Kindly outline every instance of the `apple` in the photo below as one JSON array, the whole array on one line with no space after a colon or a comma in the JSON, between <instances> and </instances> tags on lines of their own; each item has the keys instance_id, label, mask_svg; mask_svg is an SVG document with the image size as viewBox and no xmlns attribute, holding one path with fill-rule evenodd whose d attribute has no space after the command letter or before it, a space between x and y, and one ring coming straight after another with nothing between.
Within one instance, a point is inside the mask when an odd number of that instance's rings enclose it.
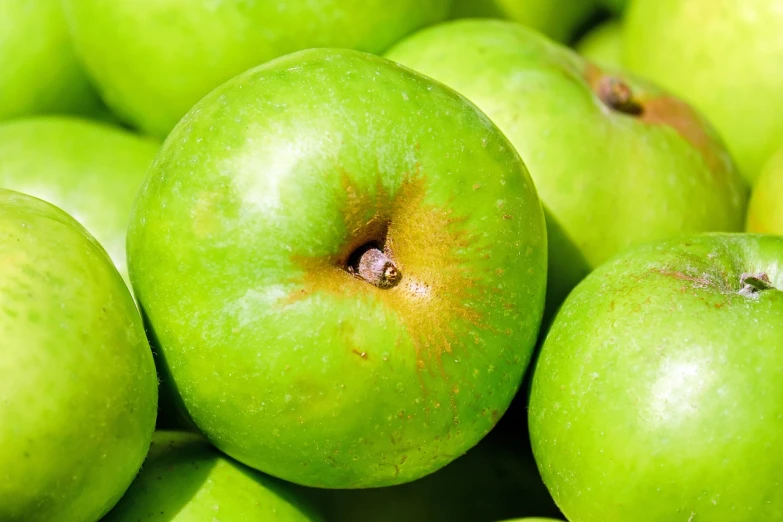
<instances>
[{"instance_id":1,"label":"apple","mask_svg":"<svg viewBox=\"0 0 783 522\"><path fill-rule=\"evenodd\" d=\"M750 232L765 233L783 235L783 200L781 196L783 192L783 147L768 161L755 183L749 205L746 226L746 230Z\"/></svg>"},{"instance_id":2,"label":"apple","mask_svg":"<svg viewBox=\"0 0 783 522\"><path fill-rule=\"evenodd\" d=\"M157 384L153 359L135 303L108 255L81 225L63 211L36 198L0 188L0 296L0 330L3 339L0 368L0 520L34 522L95 522L115 504L137 473L150 443L156 415Z\"/></svg>"},{"instance_id":3,"label":"apple","mask_svg":"<svg viewBox=\"0 0 783 522\"><path fill-rule=\"evenodd\" d=\"M595 270L568 297L554 321L534 366L529 404L530 434L535 457L546 485L567 519L581 522L674 521L749 522L783 520L783 492L780 487L780 470L783 465L783 306L783 236L714 233L656 242L625 253Z\"/></svg>"},{"instance_id":4,"label":"apple","mask_svg":"<svg viewBox=\"0 0 783 522\"><path fill-rule=\"evenodd\" d=\"M88 114L99 113L102 105L76 57L59 0L7 0L0 3L0 96L0 120L41 113L77 113Z\"/></svg>"},{"instance_id":5,"label":"apple","mask_svg":"<svg viewBox=\"0 0 783 522\"><path fill-rule=\"evenodd\" d=\"M586 59L603 67L615 70L622 68L622 26L620 21L616 19L611 19L596 26L577 42L575 49L578 53Z\"/></svg>"},{"instance_id":6,"label":"apple","mask_svg":"<svg viewBox=\"0 0 783 522\"><path fill-rule=\"evenodd\" d=\"M64 0L66 14L78 53L109 106L125 120L150 134L164 137L184 114L201 98L220 84L247 69L293 51L315 47L342 47L377 53L382 52L399 39L415 30L445 18L450 0L322 0L255 1L129 0Z\"/></svg>"},{"instance_id":7,"label":"apple","mask_svg":"<svg viewBox=\"0 0 783 522\"><path fill-rule=\"evenodd\" d=\"M560 516L559 512L542 482L529 448L521 446L515 435L494 431L467 453L433 474L413 482L390 487L340 491L317 489L307 489L310 498L314 499L328 520L343 522L430 522L437 521L460 522L492 522L521 515Z\"/></svg>"},{"instance_id":8,"label":"apple","mask_svg":"<svg viewBox=\"0 0 783 522\"><path fill-rule=\"evenodd\" d=\"M351 50L317 49L294 53L244 73L211 92L188 113L166 139L134 204L128 235L130 277L166 370L188 416L213 444L241 462L272 475L304 485L335 488L386 486L411 481L441 468L476 444L496 423L517 391L533 350L543 311L546 274L546 230L539 198L516 150L483 113L456 92L383 58Z\"/></svg>"},{"instance_id":9,"label":"apple","mask_svg":"<svg viewBox=\"0 0 783 522\"><path fill-rule=\"evenodd\" d=\"M549 284L546 315L550 315L574 285L592 269L619 252L640 243L690 232L713 231L740 231L743 227L748 189L722 145L708 124L685 103L638 79L619 73L607 73L568 49L516 23L488 20L454 21L419 32L393 47L386 56L452 87L478 105L510 139L528 166L547 212L549 235Z\"/></svg>"},{"instance_id":10,"label":"apple","mask_svg":"<svg viewBox=\"0 0 783 522\"><path fill-rule=\"evenodd\" d=\"M321 520L290 485L247 468L220 453L197 434L173 431L158 431L154 434L148 456L141 471L122 499L101 522L176 522L217 520L236 521L243 520L287 522L315 522Z\"/></svg>"},{"instance_id":11,"label":"apple","mask_svg":"<svg viewBox=\"0 0 783 522\"><path fill-rule=\"evenodd\" d=\"M560 41L566 41L570 39L578 28L596 10L596 0L561 0L556 2L551 0L453 0L452 17L461 18L492 17L512 20L530 27Z\"/></svg>"},{"instance_id":12,"label":"apple","mask_svg":"<svg viewBox=\"0 0 783 522\"><path fill-rule=\"evenodd\" d=\"M783 44L779 41L783 29L783 11L779 0L636 0L627 12L623 40L624 63L630 69L648 77L681 96L700 109L719 131L745 177L752 182L756 179L763 165L783 141L783 120L778 116L783 109L783 70L775 64L783 62Z\"/></svg>"},{"instance_id":13,"label":"apple","mask_svg":"<svg viewBox=\"0 0 783 522\"><path fill-rule=\"evenodd\" d=\"M617 14L623 13L629 4L631 0L599 0L599 4L607 9L611 12Z\"/></svg>"},{"instance_id":14,"label":"apple","mask_svg":"<svg viewBox=\"0 0 783 522\"><path fill-rule=\"evenodd\" d=\"M136 193L144 178L147 169L157 153L159 143L152 139L141 137L123 129L102 123L64 116L38 116L0 124L0 186L32 195L58 206L74 217L89 230L107 251L122 275L127 281L127 272L125 248L127 223Z\"/></svg>"}]
</instances>

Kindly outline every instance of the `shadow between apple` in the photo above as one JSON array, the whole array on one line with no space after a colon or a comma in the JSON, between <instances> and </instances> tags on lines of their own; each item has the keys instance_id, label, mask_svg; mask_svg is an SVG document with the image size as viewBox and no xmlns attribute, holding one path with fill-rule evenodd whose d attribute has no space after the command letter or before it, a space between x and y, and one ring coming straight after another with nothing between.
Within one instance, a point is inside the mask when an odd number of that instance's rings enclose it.
<instances>
[{"instance_id":1,"label":"shadow between apple","mask_svg":"<svg viewBox=\"0 0 783 522\"><path fill-rule=\"evenodd\" d=\"M530 450L520 445L518 440L506 434L493 431L464 455L432 474L410 483L381 488L350 490L328 490L306 487L304 492L323 513L326 521L353 522L400 522L430 522L436 520L447 520L451 522L490 522L532 516L557 518L562 516L541 480Z\"/></svg>"},{"instance_id":2,"label":"shadow between apple","mask_svg":"<svg viewBox=\"0 0 783 522\"><path fill-rule=\"evenodd\" d=\"M516 439L529 448L527 407L532 377L543 342L561 306L573 288L593 270L575 243L549 209L544 204L544 213L546 221L548 238L548 270L545 309L536 345L519 389L509 407L493 430Z\"/></svg>"},{"instance_id":3,"label":"shadow between apple","mask_svg":"<svg viewBox=\"0 0 783 522\"><path fill-rule=\"evenodd\" d=\"M155 437L149 453L138 475L118 504L103 518L101 522L122 522L139 519L149 522L169 522L176 519L182 511L202 488L216 464L216 450L195 434L172 433L163 438Z\"/></svg>"},{"instance_id":4,"label":"shadow between apple","mask_svg":"<svg viewBox=\"0 0 783 522\"><path fill-rule=\"evenodd\" d=\"M182 399L175 385L169 366L163 353L159 348L160 344L142 304L139 302L139 309L148 341L152 351L158 378L158 410L155 430L174 430L194 432L199 431L195 424L188 415Z\"/></svg>"},{"instance_id":5,"label":"shadow between apple","mask_svg":"<svg viewBox=\"0 0 783 522\"><path fill-rule=\"evenodd\" d=\"M574 287L591 272L592 268L575 242L569 235L552 212L544 204L543 208L547 229L548 257L547 288L544 315L539 337L539 341L543 338L557 311L562 303Z\"/></svg>"}]
</instances>

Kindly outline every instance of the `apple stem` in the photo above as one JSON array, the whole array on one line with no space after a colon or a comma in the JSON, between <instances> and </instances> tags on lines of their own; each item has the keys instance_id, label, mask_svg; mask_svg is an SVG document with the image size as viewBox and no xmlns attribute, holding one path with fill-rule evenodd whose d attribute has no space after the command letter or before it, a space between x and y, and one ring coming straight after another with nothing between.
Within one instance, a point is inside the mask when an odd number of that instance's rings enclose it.
<instances>
[{"instance_id":1,"label":"apple stem","mask_svg":"<svg viewBox=\"0 0 783 522\"><path fill-rule=\"evenodd\" d=\"M356 268L351 267L350 271L356 276L373 285L379 288L386 289L396 286L402 280L402 274L390 257L380 250L376 248L368 248L360 257Z\"/></svg>"},{"instance_id":2,"label":"apple stem","mask_svg":"<svg viewBox=\"0 0 783 522\"><path fill-rule=\"evenodd\" d=\"M617 78L610 76L606 76L600 79L598 86L597 94L604 104L613 110L627 114L637 116L642 114L643 110L642 106L634 99L632 89L628 84Z\"/></svg>"},{"instance_id":3,"label":"apple stem","mask_svg":"<svg viewBox=\"0 0 783 522\"><path fill-rule=\"evenodd\" d=\"M762 273L755 274L743 273L740 278L742 286L739 292L741 295L750 296L754 295L761 291L775 289L770 280L767 274L762 272Z\"/></svg>"}]
</instances>

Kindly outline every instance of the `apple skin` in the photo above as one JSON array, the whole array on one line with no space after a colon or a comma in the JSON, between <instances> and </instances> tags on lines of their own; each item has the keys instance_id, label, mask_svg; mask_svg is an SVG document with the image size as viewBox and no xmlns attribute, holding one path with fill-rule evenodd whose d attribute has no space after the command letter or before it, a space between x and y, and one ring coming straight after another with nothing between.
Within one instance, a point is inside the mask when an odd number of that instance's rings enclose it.
<instances>
[{"instance_id":1,"label":"apple skin","mask_svg":"<svg viewBox=\"0 0 783 522\"><path fill-rule=\"evenodd\" d=\"M631 0L599 0L599 4L615 14L622 14L627 8Z\"/></svg>"},{"instance_id":2,"label":"apple skin","mask_svg":"<svg viewBox=\"0 0 783 522\"><path fill-rule=\"evenodd\" d=\"M454 21L424 30L395 45L386 56L448 85L473 101L496 123L516 147L530 171L546 210L549 240L549 283L546 315L550 315L575 284L591 270L619 252L640 243L690 232L743 230L748 189L722 145L707 124L685 104L636 79L618 74L632 89L646 112L640 118L610 109L597 95L596 86L608 75L573 52L518 24L491 20Z\"/></svg>"},{"instance_id":3,"label":"apple skin","mask_svg":"<svg viewBox=\"0 0 783 522\"><path fill-rule=\"evenodd\" d=\"M622 26L620 21L616 19L611 19L595 27L582 38L575 46L575 50L586 59L603 67L615 70L622 69Z\"/></svg>"},{"instance_id":4,"label":"apple skin","mask_svg":"<svg viewBox=\"0 0 783 522\"><path fill-rule=\"evenodd\" d=\"M592 273L568 296L550 329L534 367L529 404L530 433L534 454L545 483L568 520L610 522L678 520L708 520L712 522L748 522L783 519L783 491L780 486L780 470L783 463L783 338L783 292L772 288L749 296L739 294L742 273L766 273L776 288L783 288L783 237L745 234L707 234L645 245L615 258Z\"/></svg>"},{"instance_id":5,"label":"apple skin","mask_svg":"<svg viewBox=\"0 0 783 522\"><path fill-rule=\"evenodd\" d=\"M781 196L783 192L783 149L780 149L767 163L755 183L748 208L746 230L751 232L783 235L783 200Z\"/></svg>"},{"instance_id":6,"label":"apple skin","mask_svg":"<svg viewBox=\"0 0 783 522\"><path fill-rule=\"evenodd\" d=\"M383 488L338 491L308 488L307 493L321 509L326 519L342 522L429 522L441 520L451 522L491 522L524 515L553 516L561 515L541 479L529 447L520 445L517 434L503 433L495 430L465 454L437 472L411 483Z\"/></svg>"},{"instance_id":7,"label":"apple skin","mask_svg":"<svg viewBox=\"0 0 783 522\"><path fill-rule=\"evenodd\" d=\"M153 359L135 303L109 257L85 229L63 211L38 199L0 188L0 257L3 261L0 284L3 301L0 318L3 346L0 364L0 521L92 522L98 520L122 495L141 465L148 448L155 422L157 386Z\"/></svg>"},{"instance_id":8,"label":"apple skin","mask_svg":"<svg viewBox=\"0 0 783 522\"><path fill-rule=\"evenodd\" d=\"M64 6L77 51L108 105L126 121L152 135L164 137L184 114L209 91L241 72L277 57L297 50L316 47L340 47L380 53L409 33L445 18L450 0L302 0L272 1L140 0L64 0Z\"/></svg>"},{"instance_id":9,"label":"apple skin","mask_svg":"<svg viewBox=\"0 0 783 522\"><path fill-rule=\"evenodd\" d=\"M596 10L596 0L561 0L556 2L551 0L453 0L452 17L457 18L484 18L488 17L512 20L541 32L558 41L568 41L580 25Z\"/></svg>"},{"instance_id":10,"label":"apple skin","mask_svg":"<svg viewBox=\"0 0 783 522\"><path fill-rule=\"evenodd\" d=\"M0 121L21 116L43 113L74 113L89 114L98 113L102 106L75 55L59 0L11 0L0 3L0 106Z\"/></svg>"},{"instance_id":11,"label":"apple skin","mask_svg":"<svg viewBox=\"0 0 783 522\"><path fill-rule=\"evenodd\" d=\"M783 62L783 43L780 38L783 27L783 11L778 0L640 0L632 2L626 14L623 41L624 63L629 69L653 80L687 100L703 112L719 131L745 177L753 184L763 165L783 142L783 120L778 116L783 110L783 68L770 65Z\"/></svg>"},{"instance_id":12,"label":"apple skin","mask_svg":"<svg viewBox=\"0 0 783 522\"><path fill-rule=\"evenodd\" d=\"M383 486L411 481L439 469L477 443L496 423L517 391L533 350L542 315L546 273L546 231L540 202L522 161L509 142L483 113L457 93L386 59L355 51L324 49L294 53L244 73L209 94L177 126L164 143L133 208L128 237L130 277L164 364L189 417L214 445L241 462L272 475L304 485L338 488ZM348 260L361 245L375 242L390 249L403 274L400 285L380 289L347 272Z\"/></svg>"},{"instance_id":13,"label":"apple skin","mask_svg":"<svg viewBox=\"0 0 783 522\"><path fill-rule=\"evenodd\" d=\"M128 218L137 192L160 145L156 140L141 137L123 129L103 123L63 116L40 116L0 123L0 187L26 193L58 206L83 224L107 251L128 284L125 247Z\"/></svg>"},{"instance_id":14,"label":"apple skin","mask_svg":"<svg viewBox=\"0 0 783 522\"><path fill-rule=\"evenodd\" d=\"M316 522L323 520L300 497L294 486L254 471L221 454L198 434L173 431L155 431L149 453L140 472L122 499L100 522L211 522L215 520L240 521Z\"/></svg>"}]
</instances>

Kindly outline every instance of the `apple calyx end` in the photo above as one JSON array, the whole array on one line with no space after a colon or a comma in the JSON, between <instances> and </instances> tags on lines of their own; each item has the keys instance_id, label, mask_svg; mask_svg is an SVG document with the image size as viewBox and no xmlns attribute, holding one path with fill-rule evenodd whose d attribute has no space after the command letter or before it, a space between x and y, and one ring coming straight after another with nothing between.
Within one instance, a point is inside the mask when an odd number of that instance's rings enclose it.
<instances>
[{"instance_id":1,"label":"apple calyx end","mask_svg":"<svg viewBox=\"0 0 783 522\"><path fill-rule=\"evenodd\" d=\"M634 97L633 92L630 86L619 78L611 76L604 76L599 81L597 86L596 93L600 100L609 108L614 111L623 113L632 116L641 116L643 113L643 107Z\"/></svg>"},{"instance_id":2,"label":"apple calyx end","mask_svg":"<svg viewBox=\"0 0 783 522\"><path fill-rule=\"evenodd\" d=\"M402 273L388 254L373 246L369 245L361 252L355 264L349 265L348 269L353 275L378 288L383 289L389 289L398 285L402 279Z\"/></svg>"},{"instance_id":3,"label":"apple calyx end","mask_svg":"<svg viewBox=\"0 0 783 522\"><path fill-rule=\"evenodd\" d=\"M749 297L757 297L759 292L772 289L775 289L766 273L761 272L756 274L743 273L740 278L741 287L738 294Z\"/></svg>"}]
</instances>

